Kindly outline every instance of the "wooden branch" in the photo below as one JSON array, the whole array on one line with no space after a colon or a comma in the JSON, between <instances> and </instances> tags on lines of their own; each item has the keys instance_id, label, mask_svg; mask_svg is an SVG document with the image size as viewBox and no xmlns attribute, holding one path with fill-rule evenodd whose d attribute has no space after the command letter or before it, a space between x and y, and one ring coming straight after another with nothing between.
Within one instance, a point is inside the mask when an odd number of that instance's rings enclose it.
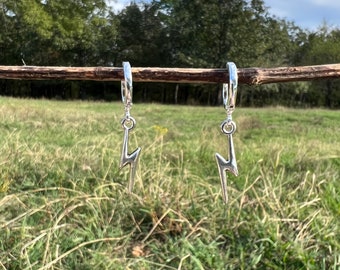
<instances>
[{"instance_id":1,"label":"wooden branch","mask_svg":"<svg viewBox=\"0 0 340 270\"><path fill-rule=\"evenodd\" d=\"M47 66L43 67L35 66L0 66L0 79L38 80L81 80L104 81L119 81L123 79L123 69L115 67L57 67ZM265 68L238 68L239 84L258 85L263 84L284 82L317 80L322 79L333 79L340 78L340 64L329 64L329 65ZM228 69L206 69L180 68L134 67L132 71L133 82L161 82L184 83L223 83L228 81Z\"/></svg>"}]
</instances>

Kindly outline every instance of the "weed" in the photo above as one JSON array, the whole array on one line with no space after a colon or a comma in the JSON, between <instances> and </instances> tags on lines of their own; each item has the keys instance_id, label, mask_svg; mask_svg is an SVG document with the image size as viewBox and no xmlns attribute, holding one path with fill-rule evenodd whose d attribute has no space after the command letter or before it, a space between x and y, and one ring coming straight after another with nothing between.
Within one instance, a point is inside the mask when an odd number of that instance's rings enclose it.
<instances>
[{"instance_id":1,"label":"weed","mask_svg":"<svg viewBox=\"0 0 340 270\"><path fill-rule=\"evenodd\" d=\"M228 176L229 205L223 205L214 152L226 153L227 140L218 128L225 116L222 108L171 106L136 104L133 109L138 126L131 137L131 149L138 145L143 148L133 194L127 192L128 169L119 171L118 164L123 134L120 124L123 108L119 103L70 102L0 98L0 106L0 265L1 269L338 269L340 265L340 199L339 179L340 163L339 112L324 110L297 110L285 108L237 109L233 116L238 128L234 137L240 177Z\"/></svg>"}]
</instances>

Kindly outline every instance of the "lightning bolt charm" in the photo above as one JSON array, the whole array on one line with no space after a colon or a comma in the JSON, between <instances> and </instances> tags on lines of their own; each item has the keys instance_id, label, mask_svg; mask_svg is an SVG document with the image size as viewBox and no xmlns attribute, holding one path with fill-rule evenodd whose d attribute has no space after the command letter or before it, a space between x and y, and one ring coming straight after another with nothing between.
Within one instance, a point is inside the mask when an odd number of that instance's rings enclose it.
<instances>
[{"instance_id":1,"label":"lightning bolt charm","mask_svg":"<svg viewBox=\"0 0 340 270\"><path fill-rule=\"evenodd\" d=\"M219 174L221 182L222 195L223 197L224 203L228 203L227 184L227 178L226 171L230 172L236 176L238 176L238 171L236 158L233 141L232 135L234 132L236 128L236 126L234 122L232 122L224 121L221 126L222 132L226 134L228 138L229 158L229 160L225 160L224 157L217 153L215 155L216 161L218 166ZM226 125L231 125L232 129L228 132L225 128Z\"/></svg>"},{"instance_id":2,"label":"lightning bolt charm","mask_svg":"<svg viewBox=\"0 0 340 270\"><path fill-rule=\"evenodd\" d=\"M124 167L129 164L130 166L130 175L128 189L129 192L133 192L132 191L134 184L134 179L136 174L136 170L138 163L139 156L141 151L141 148L139 147L136 149L130 154L129 155L128 151L129 131L133 129L135 125L135 119L130 116L129 118L124 118L122 121L122 125L124 129L124 134L120 164L120 170Z\"/></svg>"}]
</instances>

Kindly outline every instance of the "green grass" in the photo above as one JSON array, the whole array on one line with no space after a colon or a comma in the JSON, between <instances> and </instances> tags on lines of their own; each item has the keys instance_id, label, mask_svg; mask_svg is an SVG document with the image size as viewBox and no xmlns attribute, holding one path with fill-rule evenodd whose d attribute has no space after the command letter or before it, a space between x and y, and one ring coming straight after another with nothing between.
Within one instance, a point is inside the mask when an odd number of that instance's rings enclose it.
<instances>
[{"instance_id":1,"label":"green grass","mask_svg":"<svg viewBox=\"0 0 340 270\"><path fill-rule=\"evenodd\" d=\"M0 269L340 269L340 112L325 110L301 110L281 108L249 109L238 107L233 116L238 128L234 140L240 176L228 176L229 204L223 205L217 167L214 158L215 151L227 157L227 138L219 131L219 125L226 117L222 107L167 106L154 104L134 104L131 113L138 122L130 139L129 151L141 146L142 150L133 194L127 192L129 167L118 170L123 133L120 123L123 113L122 103L65 102L0 98Z\"/></svg>"}]
</instances>

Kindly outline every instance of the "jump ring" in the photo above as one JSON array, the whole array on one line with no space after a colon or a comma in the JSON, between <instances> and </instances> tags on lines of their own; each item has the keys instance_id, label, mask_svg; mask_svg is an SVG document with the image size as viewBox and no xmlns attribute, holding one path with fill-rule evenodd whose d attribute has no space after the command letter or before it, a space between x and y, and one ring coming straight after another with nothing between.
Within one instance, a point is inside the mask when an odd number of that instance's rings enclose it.
<instances>
[{"instance_id":1,"label":"jump ring","mask_svg":"<svg viewBox=\"0 0 340 270\"><path fill-rule=\"evenodd\" d=\"M229 135L233 134L236 130L236 125L234 121L226 120L223 123L222 121L221 127L221 131L225 134Z\"/></svg>"},{"instance_id":2,"label":"jump ring","mask_svg":"<svg viewBox=\"0 0 340 270\"><path fill-rule=\"evenodd\" d=\"M122 119L121 123L124 129L128 129L129 130L133 129L136 124L136 122L134 118L130 116L128 117L126 117Z\"/></svg>"}]
</instances>

